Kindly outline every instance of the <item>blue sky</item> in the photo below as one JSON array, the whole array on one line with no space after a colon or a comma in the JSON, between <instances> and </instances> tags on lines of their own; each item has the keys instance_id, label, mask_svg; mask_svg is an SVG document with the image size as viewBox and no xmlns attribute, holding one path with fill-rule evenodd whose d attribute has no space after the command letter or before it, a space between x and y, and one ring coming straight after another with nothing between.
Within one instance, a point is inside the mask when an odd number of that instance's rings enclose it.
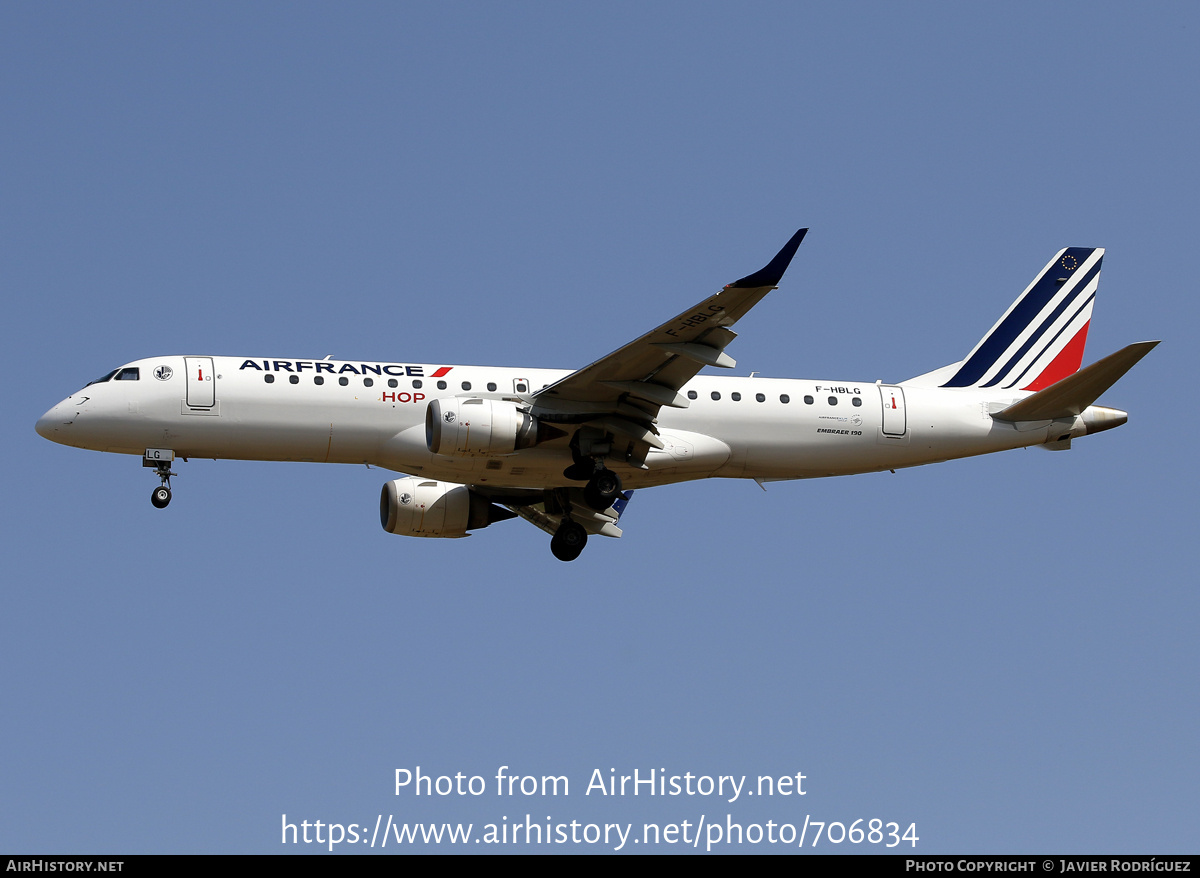
<instances>
[{"instance_id":1,"label":"blue sky","mask_svg":"<svg viewBox=\"0 0 1200 878\"><path fill-rule=\"evenodd\" d=\"M697 822L893 821L917 824L918 852L1193 852L1200 794L1195 499L1195 267L1200 13L1194 4L390 4L5 4L0 10L3 333L10 371L4 477L0 849L12 852L320 852L280 844L281 817L347 824L401 821ZM132 458L60 448L33 433L36 417L88 380L141 356L190 353L581 367L764 263L798 226L812 226L782 286L738 326L738 374L895 382L959 359L1060 247L1108 248L1085 361L1149 337L1165 341L1101 400L1130 411L1129 424L1056 453L1021 451L888 474L770 485L718 480L639 492L627 511L621 541L594 541L577 563L555 562L540 530L510 521L455 542L392 537L378 527L379 469L198 460L182 466L168 511L149 506L153 478ZM805 774L805 798L603 798L583 793L595 768L718 775ZM559 799L393 795L396 768L438 775L566 774L572 793Z\"/></svg>"}]
</instances>

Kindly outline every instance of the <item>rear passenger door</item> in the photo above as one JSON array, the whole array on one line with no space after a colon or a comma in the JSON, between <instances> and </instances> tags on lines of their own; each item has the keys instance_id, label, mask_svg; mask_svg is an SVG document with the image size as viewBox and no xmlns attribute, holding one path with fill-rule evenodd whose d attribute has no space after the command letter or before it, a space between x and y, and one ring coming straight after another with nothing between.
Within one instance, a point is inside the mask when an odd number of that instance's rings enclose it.
<instances>
[{"instance_id":1,"label":"rear passenger door","mask_svg":"<svg viewBox=\"0 0 1200 878\"><path fill-rule=\"evenodd\" d=\"M894 386L879 385L883 412L883 421L882 432L888 436L903 436L906 432L906 414L904 393L902 387Z\"/></svg>"}]
</instances>

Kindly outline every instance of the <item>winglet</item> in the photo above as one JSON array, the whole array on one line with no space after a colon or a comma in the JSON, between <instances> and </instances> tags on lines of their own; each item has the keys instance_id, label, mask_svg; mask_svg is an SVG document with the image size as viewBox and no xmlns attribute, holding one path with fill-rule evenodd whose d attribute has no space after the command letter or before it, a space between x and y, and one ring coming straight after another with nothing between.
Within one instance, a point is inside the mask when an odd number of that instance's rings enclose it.
<instances>
[{"instance_id":1,"label":"winglet","mask_svg":"<svg viewBox=\"0 0 1200 878\"><path fill-rule=\"evenodd\" d=\"M743 288L774 287L782 278L807 232L807 227L796 232L766 267L729 285L732 287Z\"/></svg>"}]
</instances>

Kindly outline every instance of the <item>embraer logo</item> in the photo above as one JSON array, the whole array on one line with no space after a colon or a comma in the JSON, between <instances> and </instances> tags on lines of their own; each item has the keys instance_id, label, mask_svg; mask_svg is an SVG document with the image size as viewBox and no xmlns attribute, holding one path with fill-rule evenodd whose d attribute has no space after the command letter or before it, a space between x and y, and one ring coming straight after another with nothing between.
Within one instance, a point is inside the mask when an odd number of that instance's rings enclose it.
<instances>
[{"instance_id":1,"label":"embraer logo","mask_svg":"<svg viewBox=\"0 0 1200 878\"><path fill-rule=\"evenodd\" d=\"M168 365L161 365L154 370L154 376L159 380L167 380L171 378L173 374L173 370Z\"/></svg>"}]
</instances>

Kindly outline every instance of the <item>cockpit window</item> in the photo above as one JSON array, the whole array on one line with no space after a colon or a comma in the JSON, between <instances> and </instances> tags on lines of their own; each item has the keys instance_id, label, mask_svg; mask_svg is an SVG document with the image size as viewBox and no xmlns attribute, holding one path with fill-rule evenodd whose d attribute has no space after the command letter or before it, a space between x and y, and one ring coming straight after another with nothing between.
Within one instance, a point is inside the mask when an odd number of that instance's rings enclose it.
<instances>
[{"instance_id":1,"label":"cockpit window","mask_svg":"<svg viewBox=\"0 0 1200 878\"><path fill-rule=\"evenodd\" d=\"M120 370L119 368L108 373L101 377L90 382L86 386L90 386L94 384L103 383L112 379Z\"/></svg>"},{"instance_id":2,"label":"cockpit window","mask_svg":"<svg viewBox=\"0 0 1200 878\"><path fill-rule=\"evenodd\" d=\"M139 367L129 367L120 370L117 374L115 380L139 380Z\"/></svg>"}]
</instances>

